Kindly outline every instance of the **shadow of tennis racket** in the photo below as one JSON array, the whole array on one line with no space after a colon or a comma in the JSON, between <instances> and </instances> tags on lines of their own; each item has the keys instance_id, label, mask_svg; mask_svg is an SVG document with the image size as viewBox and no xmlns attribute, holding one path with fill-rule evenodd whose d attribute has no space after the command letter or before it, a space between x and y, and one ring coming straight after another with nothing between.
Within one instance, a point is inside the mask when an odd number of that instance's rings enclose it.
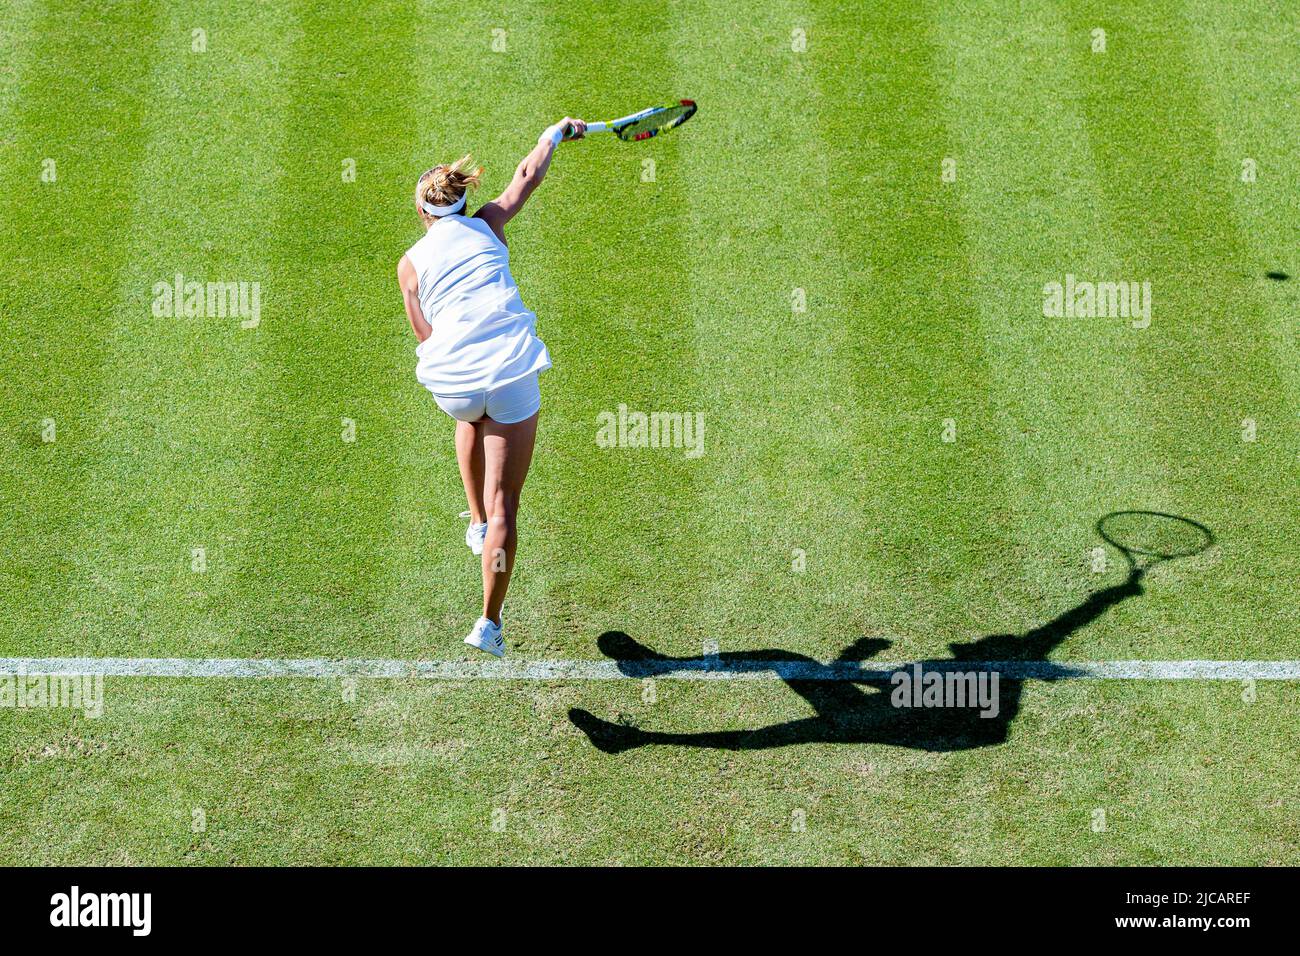
<instances>
[{"instance_id":1,"label":"shadow of tennis racket","mask_svg":"<svg viewBox=\"0 0 1300 956\"><path fill-rule=\"evenodd\" d=\"M1161 562L1190 557L1203 553L1214 544L1215 538L1209 528L1191 519L1162 512L1135 510L1114 511L1100 518L1095 527L1099 536L1123 555L1128 564L1131 577L1141 577L1152 567Z\"/></svg>"}]
</instances>

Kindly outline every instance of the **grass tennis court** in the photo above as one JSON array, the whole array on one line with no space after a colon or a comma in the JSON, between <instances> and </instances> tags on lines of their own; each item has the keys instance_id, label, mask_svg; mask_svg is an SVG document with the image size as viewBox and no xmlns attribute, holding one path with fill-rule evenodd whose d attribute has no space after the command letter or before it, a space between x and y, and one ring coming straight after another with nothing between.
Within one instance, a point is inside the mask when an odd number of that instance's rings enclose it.
<instances>
[{"instance_id":1,"label":"grass tennis court","mask_svg":"<svg viewBox=\"0 0 1300 956\"><path fill-rule=\"evenodd\" d=\"M479 567L466 550L450 423L419 384L393 267L420 232L410 195L420 171L474 150L494 196L544 125L568 113L598 120L686 96L701 106L687 126L644 143L593 140L560 146L547 180L510 228L511 267L551 353L535 461L522 500L519 563L506 605L512 661L603 661L628 638L668 656L785 654L829 662L860 640L881 661L949 660L951 645L1050 630L1052 662L1300 660L1299 458L1300 10L1263 0L1154 2L634 3L75 2L8 0L0 25L0 657L472 661L460 638L477 612ZM569 711L668 735L753 730L807 718L810 704L779 680L614 679L106 677L102 717L62 708L0 708L0 863L290 864L295 863L1300 863L1295 680L1025 680L1002 742L952 749L836 738L731 750L660 742L607 754L572 721ZM1154 568L1142 587L1085 622L1050 623L1125 579L1121 560L1094 532L1098 518L1124 508L1184 515L1213 530L1213 548ZM1045 316L1045 285L1072 282L1149 284L1149 316ZM702 420L701 449L601 447L600 419L621 409ZM160 309L157 285L242 284L247 310Z\"/></svg>"}]
</instances>

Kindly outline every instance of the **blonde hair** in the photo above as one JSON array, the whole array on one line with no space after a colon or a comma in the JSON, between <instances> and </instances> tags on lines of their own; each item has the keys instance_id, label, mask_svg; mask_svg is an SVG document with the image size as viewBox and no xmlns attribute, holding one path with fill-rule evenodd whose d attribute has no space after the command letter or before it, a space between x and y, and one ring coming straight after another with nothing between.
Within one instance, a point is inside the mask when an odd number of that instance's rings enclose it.
<instances>
[{"instance_id":1,"label":"blonde hair","mask_svg":"<svg viewBox=\"0 0 1300 956\"><path fill-rule=\"evenodd\" d=\"M423 211L421 202L437 206L445 206L457 203L470 186L479 187L483 167L475 163L471 154L467 154L452 164L441 164L426 171L418 179L414 198L416 207L422 220L429 223L437 218Z\"/></svg>"}]
</instances>

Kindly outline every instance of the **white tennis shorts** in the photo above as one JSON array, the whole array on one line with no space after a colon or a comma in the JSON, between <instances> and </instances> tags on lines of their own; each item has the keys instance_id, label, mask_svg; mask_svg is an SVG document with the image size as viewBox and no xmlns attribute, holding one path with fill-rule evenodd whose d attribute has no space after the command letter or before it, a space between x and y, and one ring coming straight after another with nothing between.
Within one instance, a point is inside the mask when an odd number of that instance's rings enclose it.
<instances>
[{"instance_id":1,"label":"white tennis shorts","mask_svg":"<svg viewBox=\"0 0 1300 956\"><path fill-rule=\"evenodd\" d=\"M491 390L478 392L464 396L434 396L439 407L450 416L460 421L475 422L485 417L502 424L513 424L526 420L539 411L541 402L538 373L533 372L515 381Z\"/></svg>"}]
</instances>

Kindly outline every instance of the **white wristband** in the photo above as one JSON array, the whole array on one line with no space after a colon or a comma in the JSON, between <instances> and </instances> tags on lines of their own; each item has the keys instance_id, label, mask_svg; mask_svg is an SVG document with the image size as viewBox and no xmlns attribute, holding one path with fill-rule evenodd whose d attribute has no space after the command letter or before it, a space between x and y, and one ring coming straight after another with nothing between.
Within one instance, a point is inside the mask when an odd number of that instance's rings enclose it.
<instances>
[{"instance_id":1,"label":"white wristband","mask_svg":"<svg viewBox=\"0 0 1300 956\"><path fill-rule=\"evenodd\" d=\"M557 146L562 142L564 135L562 125L556 124L544 131L541 138L550 140L553 146Z\"/></svg>"}]
</instances>

